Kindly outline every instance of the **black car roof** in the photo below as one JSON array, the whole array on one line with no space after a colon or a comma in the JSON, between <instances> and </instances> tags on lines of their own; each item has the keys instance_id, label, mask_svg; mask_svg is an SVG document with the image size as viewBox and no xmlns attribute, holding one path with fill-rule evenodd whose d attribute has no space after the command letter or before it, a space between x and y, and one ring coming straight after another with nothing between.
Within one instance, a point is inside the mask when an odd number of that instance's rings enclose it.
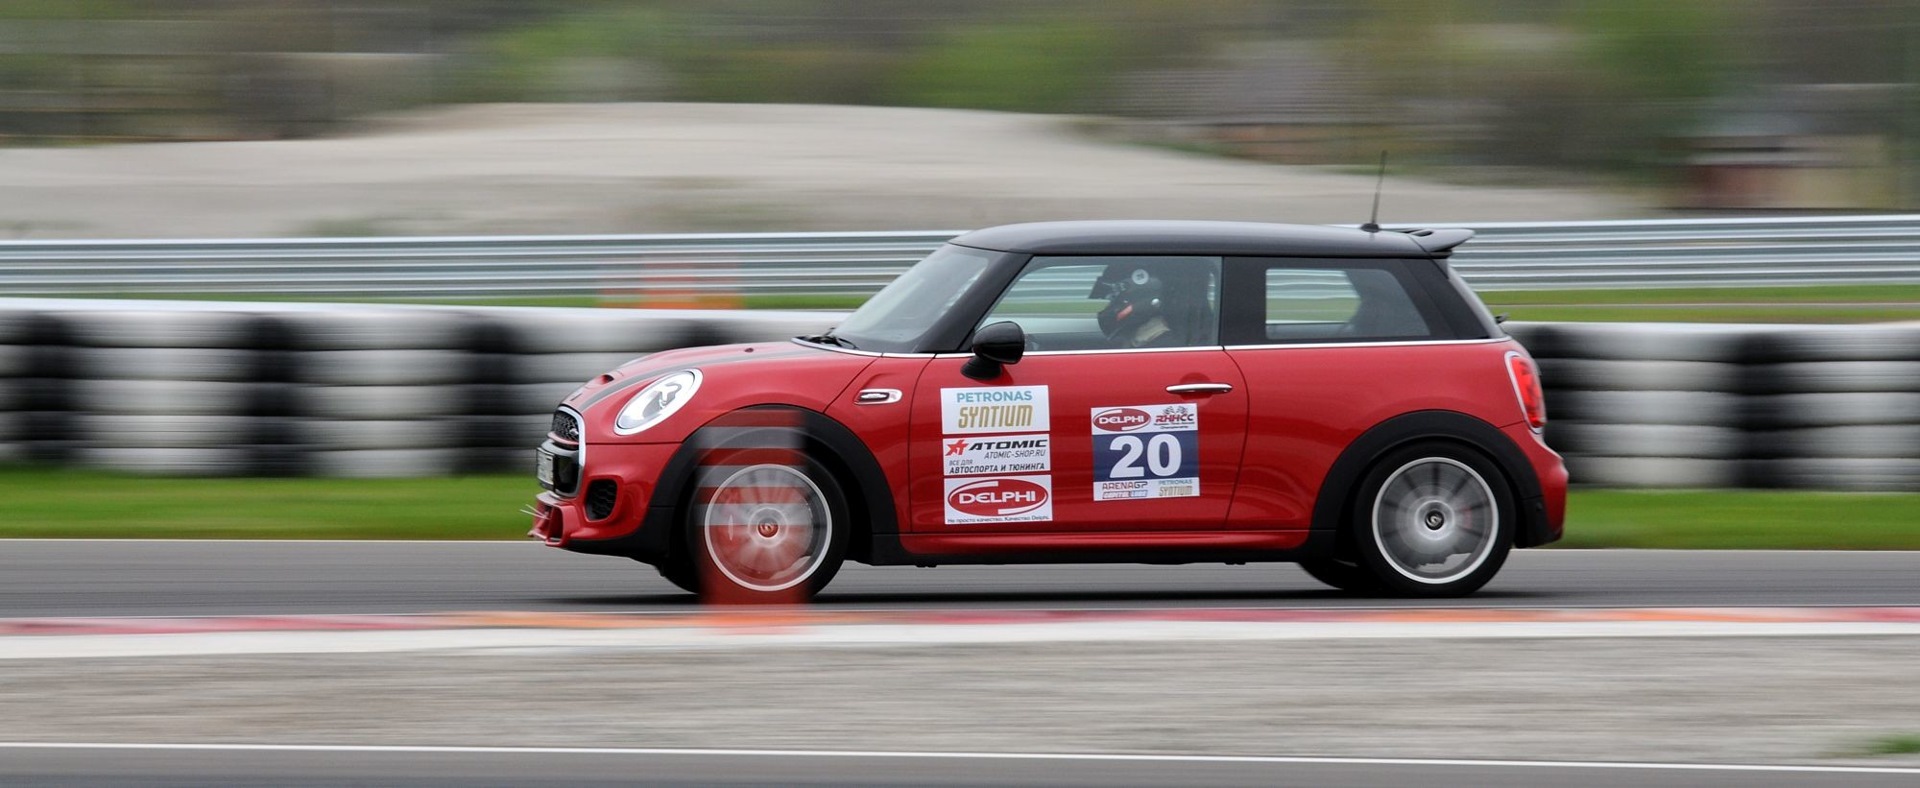
<instances>
[{"instance_id":1,"label":"black car roof","mask_svg":"<svg viewBox=\"0 0 1920 788\"><path fill-rule=\"evenodd\" d=\"M1263 256L1298 257L1426 257L1446 252L1472 235L1466 231L1414 231L1425 236L1396 231L1367 232L1358 229L1315 225L1216 221L1114 220L1045 222L1006 225L973 231L952 239L952 244L988 250L1029 254Z\"/></svg>"}]
</instances>

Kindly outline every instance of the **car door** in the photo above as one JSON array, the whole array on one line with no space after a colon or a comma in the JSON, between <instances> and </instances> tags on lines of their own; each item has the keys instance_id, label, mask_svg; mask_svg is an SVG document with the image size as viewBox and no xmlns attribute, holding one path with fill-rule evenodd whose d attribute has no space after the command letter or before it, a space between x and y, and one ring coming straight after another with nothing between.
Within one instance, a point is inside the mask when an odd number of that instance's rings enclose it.
<instances>
[{"instance_id":1,"label":"car door","mask_svg":"<svg viewBox=\"0 0 1920 788\"><path fill-rule=\"evenodd\" d=\"M1029 340L1025 357L985 381L965 375L969 355L949 354L934 358L921 373L912 402L911 529L919 533L960 534L1214 530L1224 526L1243 446L1248 397L1238 369L1218 343L1219 257L1043 257L1030 260L980 325L1007 320L1021 325Z\"/></svg>"}]
</instances>

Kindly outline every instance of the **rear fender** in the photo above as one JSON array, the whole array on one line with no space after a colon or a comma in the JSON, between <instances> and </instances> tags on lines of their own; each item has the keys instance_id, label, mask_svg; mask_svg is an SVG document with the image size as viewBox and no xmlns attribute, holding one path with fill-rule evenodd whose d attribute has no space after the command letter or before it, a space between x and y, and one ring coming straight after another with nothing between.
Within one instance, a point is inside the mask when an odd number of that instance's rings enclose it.
<instances>
[{"instance_id":1,"label":"rear fender","mask_svg":"<svg viewBox=\"0 0 1920 788\"><path fill-rule=\"evenodd\" d=\"M1352 442L1335 461L1321 485L1312 516L1311 530L1336 534L1351 521L1353 491L1377 459L1397 447L1414 441L1437 439L1454 441L1476 450L1493 460L1510 481L1517 500L1511 502L1519 514L1514 547L1533 547L1556 539L1545 508L1541 482L1524 452L1499 428L1472 416L1454 411L1432 410L1404 414L1375 425Z\"/></svg>"}]
</instances>

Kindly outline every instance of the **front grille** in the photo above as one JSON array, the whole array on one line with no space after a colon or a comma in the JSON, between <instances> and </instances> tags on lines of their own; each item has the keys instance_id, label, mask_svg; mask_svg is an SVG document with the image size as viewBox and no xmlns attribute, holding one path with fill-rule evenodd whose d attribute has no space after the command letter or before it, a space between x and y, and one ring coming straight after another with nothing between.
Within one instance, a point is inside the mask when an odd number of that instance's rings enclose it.
<instances>
[{"instance_id":1,"label":"front grille","mask_svg":"<svg viewBox=\"0 0 1920 788\"><path fill-rule=\"evenodd\" d=\"M565 410L557 410L553 416L550 431L554 437L577 444L580 440L580 424L573 414Z\"/></svg>"},{"instance_id":2,"label":"front grille","mask_svg":"<svg viewBox=\"0 0 1920 788\"><path fill-rule=\"evenodd\" d=\"M589 483L586 495L586 513L589 520L604 520L612 514L617 501L617 485L613 480L602 479Z\"/></svg>"}]
</instances>

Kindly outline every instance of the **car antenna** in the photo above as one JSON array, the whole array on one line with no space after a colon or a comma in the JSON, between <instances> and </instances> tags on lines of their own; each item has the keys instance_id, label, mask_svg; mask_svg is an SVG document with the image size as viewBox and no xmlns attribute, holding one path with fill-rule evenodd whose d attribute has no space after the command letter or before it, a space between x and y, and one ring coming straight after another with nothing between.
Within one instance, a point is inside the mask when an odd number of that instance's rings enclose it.
<instances>
[{"instance_id":1,"label":"car antenna","mask_svg":"<svg viewBox=\"0 0 1920 788\"><path fill-rule=\"evenodd\" d=\"M1381 230L1378 219L1381 194L1383 187L1388 155L1387 150L1383 149L1380 154L1380 160L1376 184L1376 190L1373 198L1371 215L1368 222L1359 227L1363 232L1376 233Z\"/></svg>"}]
</instances>

